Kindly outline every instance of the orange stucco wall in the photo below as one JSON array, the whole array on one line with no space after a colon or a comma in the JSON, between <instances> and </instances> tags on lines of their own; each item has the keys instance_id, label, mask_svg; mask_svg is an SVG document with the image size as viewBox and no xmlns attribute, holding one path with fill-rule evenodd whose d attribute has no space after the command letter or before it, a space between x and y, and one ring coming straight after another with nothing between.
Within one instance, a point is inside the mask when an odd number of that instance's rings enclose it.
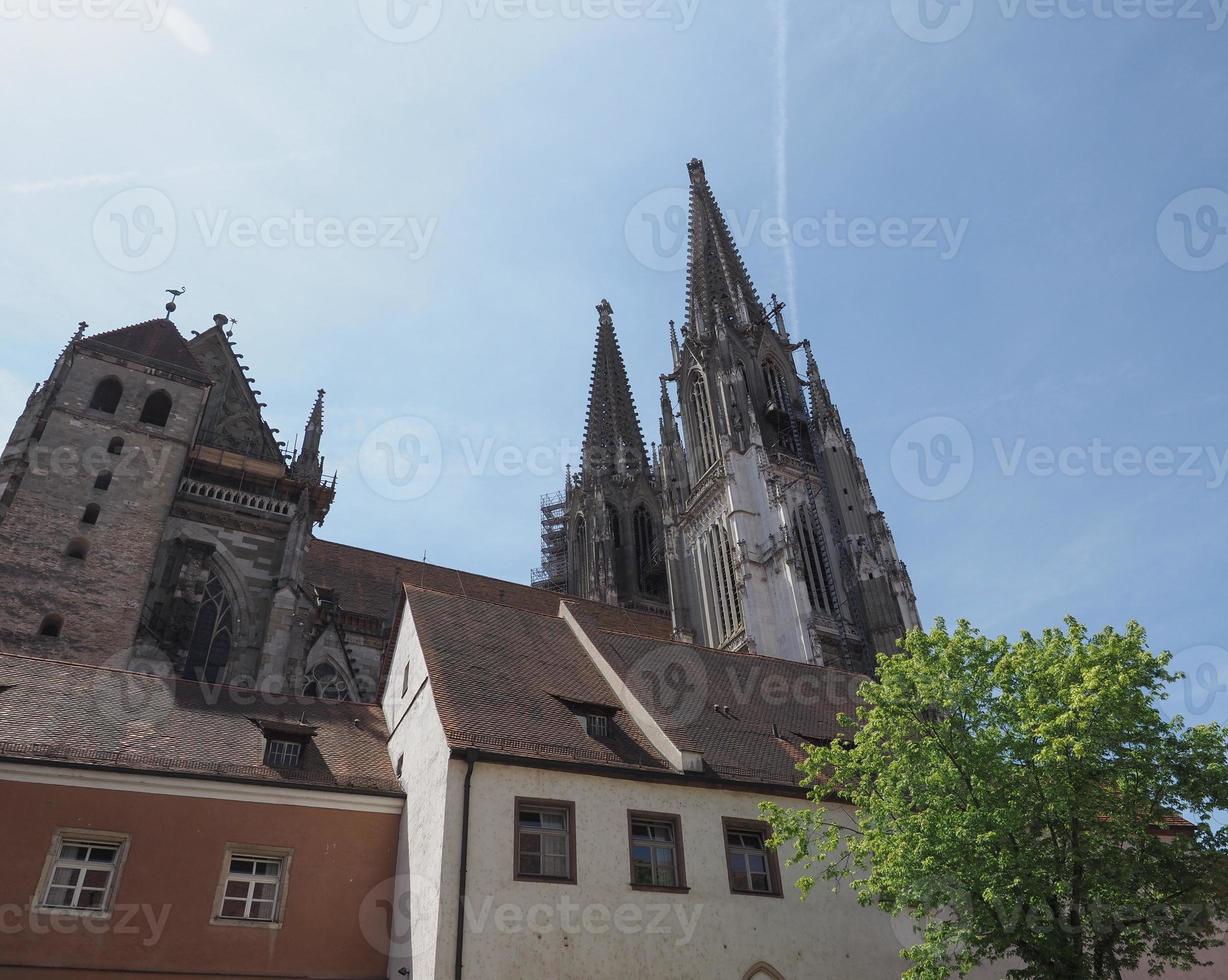
<instances>
[{"instance_id":1,"label":"orange stucco wall","mask_svg":"<svg viewBox=\"0 0 1228 980\"><path fill-rule=\"evenodd\" d=\"M385 977L387 955L379 934L387 916L396 859L400 815L185 797L0 780L0 977L81 978L134 975L146 978L191 976L357 978ZM29 912L53 835L60 828L126 833L131 835L109 922ZM211 924L215 895L228 843L293 849L282 926L271 928Z\"/></svg>"}]
</instances>

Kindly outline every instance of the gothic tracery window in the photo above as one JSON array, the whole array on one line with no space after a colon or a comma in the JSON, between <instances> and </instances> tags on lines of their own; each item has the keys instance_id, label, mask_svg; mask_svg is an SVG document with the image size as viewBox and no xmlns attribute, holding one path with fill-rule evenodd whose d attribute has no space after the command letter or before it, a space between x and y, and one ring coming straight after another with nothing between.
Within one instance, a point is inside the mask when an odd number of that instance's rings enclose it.
<instances>
[{"instance_id":1,"label":"gothic tracery window","mask_svg":"<svg viewBox=\"0 0 1228 980\"><path fill-rule=\"evenodd\" d=\"M727 640L743 626L743 614L736 576L732 543L728 532L722 523L712 525L700 540L698 554L706 601L705 606L713 645L719 645Z\"/></svg>"},{"instance_id":2,"label":"gothic tracery window","mask_svg":"<svg viewBox=\"0 0 1228 980\"><path fill-rule=\"evenodd\" d=\"M652 566L656 531L651 515L643 503L635 508L633 515L633 529L636 550L635 554L638 588L642 591L649 591L649 574Z\"/></svg>"},{"instance_id":3,"label":"gothic tracery window","mask_svg":"<svg viewBox=\"0 0 1228 980\"><path fill-rule=\"evenodd\" d=\"M233 637L234 619L233 606L223 583L216 572L211 571L198 609L190 642L185 672L187 676L213 683L221 675L229 659Z\"/></svg>"},{"instance_id":4,"label":"gothic tracery window","mask_svg":"<svg viewBox=\"0 0 1228 980\"><path fill-rule=\"evenodd\" d=\"M576 520L574 535L573 554L573 565L575 572L576 593L582 597L587 597L589 592L589 576L588 547L586 523L583 515L579 515Z\"/></svg>"},{"instance_id":5,"label":"gothic tracery window","mask_svg":"<svg viewBox=\"0 0 1228 980\"><path fill-rule=\"evenodd\" d=\"M347 701L351 700L349 689L344 679L334 666L327 662L321 662L309 671L304 688L304 696L332 701Z\"/></svg>"},{"instance_id":6,"label":"gothic tracery window","mask_svg":"<svg viewBox=\"0 0 1228 980\"><path fill-rule=\"evenodd\" d=\"M718 461L718 445L706 380L698 373L692 378L691 399L694 416L691 426L693 452L696 463L696 477L702 476Z\"/></svg>"},{"instance_id":7,"label":"gothic tracery window","mask_svg":"<svg viewBox=\"0 0 1228 980\"><path fill-rule=\"evenodd\" d=\"M792 517L793 531L798 561L812 609L831 614L831 588L824 568L818 535L822 533L821 527L817 527L805 505L799 505L794 511Z\"/></svg>"}]
</instances>

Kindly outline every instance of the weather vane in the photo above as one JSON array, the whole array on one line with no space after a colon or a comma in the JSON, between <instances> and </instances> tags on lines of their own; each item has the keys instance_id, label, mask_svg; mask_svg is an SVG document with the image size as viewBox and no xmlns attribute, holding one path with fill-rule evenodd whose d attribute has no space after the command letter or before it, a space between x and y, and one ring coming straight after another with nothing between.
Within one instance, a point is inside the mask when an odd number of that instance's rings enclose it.
<instances>
[{"instance_id":1,"label":"weather vane","mask_svg":"<svg viewBox=\"0 0 1228 980\"><path fill-rule=\"evenodd\" d=\"M164 291L171 295L172 299L166 304L165 308L168 315L174 313L177 308L176 300L186 292L186 285L177 290L173 289L168 289Z\"/></svg>"}]
</instances>

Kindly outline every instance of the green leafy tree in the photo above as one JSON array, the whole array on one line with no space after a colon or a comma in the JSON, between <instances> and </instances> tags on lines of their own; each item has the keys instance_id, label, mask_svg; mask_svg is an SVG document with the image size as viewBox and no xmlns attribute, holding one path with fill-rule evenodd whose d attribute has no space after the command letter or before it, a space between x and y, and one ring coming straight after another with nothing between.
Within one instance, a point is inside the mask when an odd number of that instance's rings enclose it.
<instances>
[{"instance_id":1,"label":"green leafy tree","mask_svg":"<svg viewBox=\"0 0 1228 980\"><path fill-rule=\"evenodd\" d=\"M1007 975L1021 980L1111 978L1144 964L1152 973L1199 964L1201 952L1216 945L1228 911L1228 829L1212 829L1213 812L1228 806L1228 730L1216 723L1190 727L1179 717L1167 722L1157 707L1176 676L1167 670L1172 656L1148 651L1143 627L1131 622L1123 634L1108 628L1093 636L1070 618L1065 627L1011 641L984 637L965 621L951 634L940 619L930 633L914 630L894 655L880 655L877 680L862 684L856 719L843 718L852 740L812 747L801 767L813 807L790 809L763 803L776 843L797 848L791 862L809 871L799 884L804 896L819 878L853 888L860 902L915 922L916 943L904 951L908 980L938 980L992 962L1013 959L1023 964ZM1175 817L1195 814L1194 825Z\"/></svg>"}]
</instances>

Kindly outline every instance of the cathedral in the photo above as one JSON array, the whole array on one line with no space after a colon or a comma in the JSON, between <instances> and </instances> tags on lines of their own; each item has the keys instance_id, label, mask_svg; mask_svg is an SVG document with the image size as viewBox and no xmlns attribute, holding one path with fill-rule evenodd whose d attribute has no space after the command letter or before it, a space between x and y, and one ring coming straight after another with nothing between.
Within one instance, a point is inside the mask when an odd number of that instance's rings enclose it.
<instances>
[{"instance_id":1,"label":"cathedral","mask_svg":"<svg viewBox=\"0 0 1228 980\"><path fill-rule=\"evenodd\" d=\"M742 980L898 975L899 935L891 921L846 896L782 902L794 885L757 808L764 799L790 806L805 798L795 771L807 745L841 738L861 681L918 619L911 582L809 342L793 340L782 303L758 295L699 161L692 161L685 317L662 345L659 439L646 444L608 300L600 303L581 466L541 505L542 564L523 585L328 541L320 535L338 489L325 464L326 392L303 392L304 428L292 440L271 427L228 315L185 335L170 316L96 332L82 322L20 413L0 461L0 849L2 929L0 977L101 975L355 978L719 976ZM622 927L578 933L566 924L573 906L597 917L619 910ZM558 922L522 921L527 907L558 911Z\"/></svg>"},{"instance_id":2,"label":"cathedral","mask_svg":"<svg viewBox=\"0 0 1228 980\"><path fill-rule=\"evenodd\" d=\"M707 180L702 161L690 163L690 236L686 315L680 337L671 321L669 372L661 376L660 444L648 458L608 302L601 304L581 468L561 493L543 501L543 561L533 580L543 587L596 601L670 614L675 637L713 647L869 671L878 651L891 651L906 630L920 625L909 575L873 495L850 431L844 427L808 341L792 342L778 299L762 304ZM797 374L795 355L804 349L806 377Z\"/></svg>"}]
</instances>

